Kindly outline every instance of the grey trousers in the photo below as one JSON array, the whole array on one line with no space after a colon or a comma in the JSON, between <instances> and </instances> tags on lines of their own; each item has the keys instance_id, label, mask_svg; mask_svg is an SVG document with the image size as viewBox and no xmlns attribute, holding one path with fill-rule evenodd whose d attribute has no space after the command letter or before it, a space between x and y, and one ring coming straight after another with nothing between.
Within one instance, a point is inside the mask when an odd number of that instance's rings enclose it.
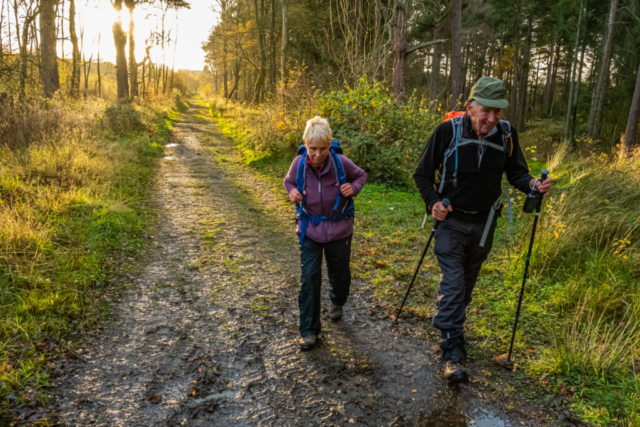
<instances>
[{"instance_id":1,"label":"grey trousers","mask_svg":"<svg viewBox=\"0 0 640 427\"><path fill-rule=\"evenodd\" d=\"M441 270L441 280L437 300L437 310L433 318L432 325L441 330L443 341L440 346L445 349L464 344L463 333L463 328L466 317L466 308L472 300L472 293L482 265L491 250L496 223L496 219L492 224L484 247L479 246L486 222L476 223L467 222L454 218L448 218L439 225L435 235L435 244L434 251Z\"/></svg>"}]
</instances>

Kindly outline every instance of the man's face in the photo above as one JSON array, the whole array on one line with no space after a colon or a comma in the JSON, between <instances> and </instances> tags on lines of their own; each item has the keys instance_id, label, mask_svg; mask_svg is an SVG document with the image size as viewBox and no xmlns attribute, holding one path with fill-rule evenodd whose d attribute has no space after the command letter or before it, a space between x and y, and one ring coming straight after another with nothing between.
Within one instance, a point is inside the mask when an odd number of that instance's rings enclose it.
<instances>
[{"instance_id":1,"label":"man's face","mask_svg":"<svg viewBox=\"0 0 640 427\"><path fill-rule=\"evenodd\" d=\"M502 110L501 108L486 107L476 103L475 107L470 105L472 104L468 102L466 104L467 111L471 120L473 129L479 136L483 136L489 133L498 123L501 118Z\"/></svg>"},{"instance_id":2,"label":"man's face","mask_svg":"<svg viewBox=\"0 0 640 427\"><path fill-rule=\"evenodd\" d=\"M312 140L308 142L306 141L304 142L307 149L307 155L311 160L312 164L316 167L320 167L328 156L331 143L323 141Z\"/></svg>"}]
</instances>

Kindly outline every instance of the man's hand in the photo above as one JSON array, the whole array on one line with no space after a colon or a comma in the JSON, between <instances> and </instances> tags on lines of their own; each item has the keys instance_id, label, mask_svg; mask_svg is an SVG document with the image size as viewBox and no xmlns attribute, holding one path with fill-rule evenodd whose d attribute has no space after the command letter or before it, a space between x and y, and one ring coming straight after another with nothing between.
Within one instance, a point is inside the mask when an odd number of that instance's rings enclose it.
<instances>
[{"instance_id":1,"label":"man's hand","mask_svg":"<svg viewBox=\"0 0 640 427\"><path fill-rule=\"evenodd\" d=\"M303 198L303 196L298 190L294 188L289 194L290 199L292 202L297 203L301 202ZM306 191L304 193L306 196Z\"/></svg>"},{"instance_id":2,"label":"man's hand","mask_svg":"<svg viewBox=\"0 0 640 427\"><path fill-rule=\"evenodd\" d=\"M435 219L439 221L443 221L446 217L448 213L453 211L453 209L451 205L444 207L443 203L440 201L435 204L434 205L432 209L432 214Z\"/></svg>"},{"instance_id":3,"label":"man's hand","mask_svg":"<svg viewBox=\"0 0 640 427\"><path fill-rule=\"evenodd\" d=\"M340 187L340 191L342 195L346 197L350 197L353 196L354 193L351 184L347 183L346 183L341 186Z\"/></svg>"},{"instance_id":4,"label":"man's hand","mask_svg":"<svg viewBox=\"0 0 640 427\"><path fill-rule=\"evenodd\" d=\"M540 181L541 180L532 179L529 184L529 188L533 188L534 181L536 184L536 186L539 191L543 196L547 196L547 194L550 188L552 179L551 177L547 177L544 182Z\"/></svg>"}]
</instances>

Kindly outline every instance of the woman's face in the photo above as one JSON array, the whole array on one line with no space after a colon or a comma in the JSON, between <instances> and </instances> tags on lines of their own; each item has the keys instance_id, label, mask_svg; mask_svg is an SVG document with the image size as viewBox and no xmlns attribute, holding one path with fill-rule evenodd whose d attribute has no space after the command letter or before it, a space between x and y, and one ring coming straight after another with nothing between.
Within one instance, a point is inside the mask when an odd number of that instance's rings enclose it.
<instances>
[{"instance_id":1,"label":"woman's face","mask_svg":"<svg viewBox=\"0 0 640 427\"><path fill-rule=\"evenodd\" d=\"M311 161L314 167L320 167L323 163L329 154L329 151L331 144L323 141L317 141L313 140L308 142L306 141L304 142L307 149L307 154Z\"/></svg>"}]
</instances>

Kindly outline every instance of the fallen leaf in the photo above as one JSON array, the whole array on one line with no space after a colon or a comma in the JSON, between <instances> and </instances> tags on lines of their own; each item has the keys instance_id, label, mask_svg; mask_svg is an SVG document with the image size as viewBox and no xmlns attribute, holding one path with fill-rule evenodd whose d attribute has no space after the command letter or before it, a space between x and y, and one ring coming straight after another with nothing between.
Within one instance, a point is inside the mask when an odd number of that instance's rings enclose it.
<instances>
[{"instance_id":1,"label":"fallen leaf","mask_svg":"<svg viewBox=\"0 0 640 427\"><path fill-rule=\"evenodd\" d=\"M418 390L414 389L413 388L412 393L417 393L417 391Z\"/></svg>"},{"instance_id":2,"label":"fallen leaf","mask_svg":"<svg viewBox=\"0 0 640 427\"><path fill-rule=\"evenodd\" d=\"M152 403L156 403L156 404L161 402L162 401L162 397L159 395L152 395L149 399Z\"/></svg>"}]
</instances>

